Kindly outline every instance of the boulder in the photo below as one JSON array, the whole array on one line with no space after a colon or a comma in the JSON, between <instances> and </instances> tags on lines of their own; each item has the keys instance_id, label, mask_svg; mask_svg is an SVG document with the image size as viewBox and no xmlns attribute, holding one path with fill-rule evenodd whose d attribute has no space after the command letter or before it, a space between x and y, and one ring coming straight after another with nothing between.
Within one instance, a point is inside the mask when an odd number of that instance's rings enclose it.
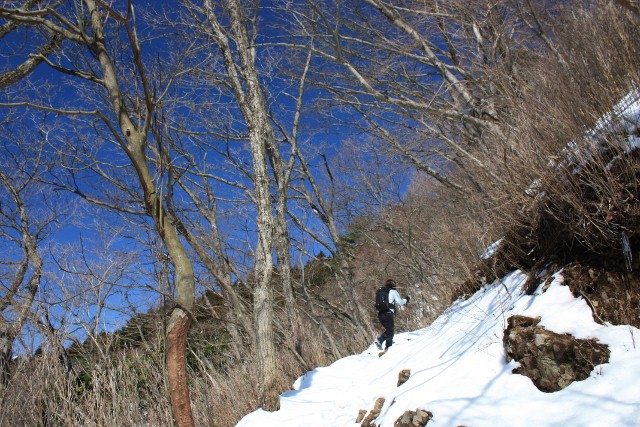
<instances>
[{"instance_id":1,"label":"boulder","mask_svg":"<svg viewBox=\"0 0 640 427\"><path fill-rule=\"evenodd\" d=\"M394 422L394 427L423 427L433 418L433 414L429 411L418 409L415 411L406 411L399 419Z\"/></svg>"},{"instance_id":2,"label":"boulder","mask_svg":"<svg viewBox=\"0 0 640 427\"><path fill-rule=\"evenodd\" d=\"M375 401L374 407L366 417L362 423L360 427L376 427L376 425L373 421L379 416L385 401L385 397L380 397Z\"/></svg>"},{"instance_id":3,"label":"boulder","mask_svg":"<svg viewBox=\"0 0 640 427\"><path fill-rule=\"evenodd\" d=\"M514 360L520 363L520 367L514 369L513 373L525 375L530 378L538 389L545 392L554 392L565 388L574 381L580 381L588 378L596 365L604 364L609 361L610 352L607 346L592 339L577 339L569 334L559 334L537 326L541 319L517 315L509 318L503 339L507 362Z\"/></svg>"},{"instance_id":4,"label":"boulder","mask_svg":"<svg viewBox=\"0 0 640 427\"><path fill-rule=\"evenodd\" d=\"M411 373L410 369L404 369L399 372L399 373L397 385L398 387L405 383L410 377Z\"/></svg>"}]
</instances>

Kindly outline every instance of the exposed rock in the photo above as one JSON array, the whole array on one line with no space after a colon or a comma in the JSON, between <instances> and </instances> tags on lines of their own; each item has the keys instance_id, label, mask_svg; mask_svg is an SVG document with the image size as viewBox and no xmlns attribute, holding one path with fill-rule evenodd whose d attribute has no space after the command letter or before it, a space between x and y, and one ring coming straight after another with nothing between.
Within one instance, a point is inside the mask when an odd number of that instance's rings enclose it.
<instances>
[{"instance_id":1,"label":"exposed rock","mask_svg":"<svg viewBox=\"0 0 640 427\"><path fill-rule=\"evenodd\" d=\"M355 423L360 423L363 419L365 416L367 412L365 409L361 409L358 414L357 419L356 417Z\"/></svg>"},{"instance_id":2,"label":"exposed rock","mask_svg":"<svg viewBox=\"0 0 640 427\"><path fill-rule=\"evenodd\" d=\"M536 325L540 322L540 317L534 318L522 316L513 316L508 319L508 325L503 338L507 361L515 360L519 362L521 366L515 369L513 373L521 374L530 378L539 390L546 392L552 392L560 390L566 387L574 381L580 381L589 377L594 367L608 362L610 353L608 347L593 340L578 339L568 334L558 334Z\"/></svg>"},{"instance_id":3,"label":"exposed rock","mask_svg":"<svg viewBox=\"0 0 640 427\"><path fill-rule=\"evenodd\" d=\"M379 416L383 405L384 405L385 399L384 397L380 397L375 401L374 407L364 420L361 425L363 427L376 427L376 424L372 421Z\"/></svg>"},{"instance_id":4,"label":"exposed rock","mask_svg":"<svg viewBox=\"0 0 640 427\"><path fill-rule=\"evenodd\" d=\"M640 327L640 281L640 276L638 272L638 258L637 255L634 259L634 272L629 272L618 264L604 265L596 267L581 264L576 262L565 267L562 272L564 283L571 289L573 296L584 298L593 311L594 320L599 323L607 322L615 325L628 324L636 327Z\"/></svg>"},{"instance_id":5,"label":"exposed rock","mask_svg":"<svg viewBox=\"0 0 640 427\"><path fill-rule=\"evenodd\" d=\"M400 371L397 384L398 387L405 383L410 377L411 372L410 369L404 369Z\"/></svg>"},{"instance_id":6,"label":"exposed rock","mask_svg":"<svg viewBox=\"0 0 640 427\"><path fill-rule=\"evenodd\" d=\"M394 422L394 427L423 427L433 418L433 414L429 411L418 409L415 411L406 411L399 419Z\"/></svg>"}]
</instances>

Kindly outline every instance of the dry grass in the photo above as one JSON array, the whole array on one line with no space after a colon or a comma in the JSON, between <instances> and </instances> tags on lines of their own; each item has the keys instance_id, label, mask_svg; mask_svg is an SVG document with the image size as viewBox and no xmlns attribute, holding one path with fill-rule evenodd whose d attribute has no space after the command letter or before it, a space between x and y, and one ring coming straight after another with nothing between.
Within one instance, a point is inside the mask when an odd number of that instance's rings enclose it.
<instances>
[{"instance_id":1,"label":"dry grass","mask_svg":"<svg viewBox=\"0 0 640 427\"><path fill-rule=\"evenodd\" d=\"M99 357L96 352L77 352L73 358L71 372L62 364L58 355L50 351L28 359L16 359L12 366L12 375L9 382L0 392L0 426L165 426L172 425L162 349L162 337L146 337L146 344L139 343L137 348L109 352L106 357ZM224 354L213 357L196 344L189 349L189 379L194 417L197 426L232 427L246 414L258 408L258 381L254 360L249 349L244 360L225 359ZM300 350L303 356L295 355L282 341L278 359L280 371L279 391L283 392L290 388L296 378L308 370L331 362L330 353L320 338L320 333L310 325L305 325L307 333ZM348 349L347 336L338 344ZM161 330L161 323L157 323L156 331Z\"/></svg>"},{"instance_id":2,"label":"dry grass","mask_svg":"<svg viewBox=\"0 0 640 427\"><path fill-rule=\"evenodd\" d=\"M408 322L399 317L398 329L422 327L449 305L450 300L515 267L531 270L542 267L549 257L568 258L597 253L621 257L620 232L627 233L635 249L640 239L640 161L638 153L623 155L621 134L603 135L603 149L594 154L584 133L640 80L640 27L638 17L606 3L587 13L578 11L565 19L557 32L556 44L567 63L562 67L552 55L520 55L523 60L515 75L491 76L501 87L510 110L505 128L508 141L498 140L482 161L502 170L509 185L505 186L478 172L484 190L473 196L452 194L429 181L417 182L403 205L384 211L372 227L363 233L352 264L358 295L363 301L372 300L374 289L388 277L395 277L401 286L401 294L411 294L414 309ZM73 371L67 371L55 353L47 352L27 360L15 360L9 383L0 390L0 426L166 426L172 424L167 395L161 338L148 338L145 348L113 351L103 358L86 354L75 358ZM257 408L257 373L250 349L242 361L223 354L213 358L194 343L189 359L191 396L197 426L234 426L243 415ZM329 334L344 355L361 349L362 341L330 310L322 311L314 301L300 302L313 320L304 325L305 335L300 348L294 353L286 330L279 330L280 392L288 389L296 378L309 369L330 363L335 357L324 339ZM481 251L502 234L506 241L496 256L477 266ZM571 140L579 146L582 159L578 172L564 149ZM332 274L320 271L325 296L335 294ZM542 190L535 194L527 191L537 179ZM371 308L370 325L377 323ZM287 324L282 318L275 323Z\"/></svg>"},{"instance_id":3,"label":"dry grass","mask_svg":"<svg viewBox=\"0 0 640 427\"><path fill-rule=\"evenodd\" d=\"M355 252L354 268L361 298L371 300L377 287L388 277L394 277L399 284L401 295L409 294L412 298L409 329L426 326L449 305L455 289L473 272L479 256L486 247L492 243L495 231L488 211L482 200L448 191L430 179L414 181L408 195L402 203L382 213L371 229L365 231ZM406 327L405 323L402 319L401 324Z\"/></svg>"},{"instance_id":4,"label":"dry grass","mask_svg":"<svg viewBox=\"0 0 640 427\"><path fill-rule=\"evenodd\" d=\"M554 55L527 56L526 66L516 67L518 74L503 81L501 85L511 107L505 134L517 143L518 151L504 151L504 169L511 184L503 189L488 185L492 191L488 196L505 208L497 210L495 218L506 229L501 261L492 261L500 272L504 265L529 269L542 262L542 258L569 259L591 253L621 257L621 233L634 240L638 235L638 176L638 154L623 151L627 136L620 131L622 127L615 117L611 121L613 130L591 131L602 116L613 108L622 97L636 89L640 76L640 18L626 10L607 3L589 10L577 10L566 16L555 29L557 36L554 42L566 64L561 64ZM507 146L501 140L495 140L496 146Z\"/></svg>"},{"instance_id":5,"label":"dry grass","mask_svg":"<svg viewBox=\"0 0 640 427\"><path fill-rule=\"evenodd\" d=\"M78 366L71 372L67 371L56 355L49 353L15 363L11 380L3 391L0 419L0 426L47 426L51 425L72 426L102 426L107 425L136 426L171 425L171 416L164 398L164 377L162 361L157 354L148 353L143 355L135 352L111 356L108 360L94 361L89 369L83 370Z\"/></svg>"},{"instance_id":6,"label":"dry grass","mask_svg":"<svg viewBox=\"0 0 640 427\"><path fill-rule=\"evenodd\" d=\"M405 204L384 212L360 250L359 278L362 283L378 283L388 276L399 277L401 282L419 286L411 293L417 293L430 305L434 296L445 301L473 292L482 284L516 268L532 271L543 267L550 259L567 260L592 254L622 257L621 236L623 232L635 246L640 231L640 177L638 153L624 153L623 147L627 136L617 131L598 134L588 133L601 117L640 82L640 17L614 4L604 3L590 9L572 7L548 29L562 62L551 51L530 50L527 44L514 45L507 65L482 71L495 86L503 110L502 135L485 135L485 145L473 153L482 165L490 165L500 180L470 162L462 169L474 176L479 192L462 196L426 183L419 183ZM503 244L495 257L478 263L478 257L495 237L503 237ZM594 141L598 141L598 150L593 149Z\"/></svg>"}]
</instances>

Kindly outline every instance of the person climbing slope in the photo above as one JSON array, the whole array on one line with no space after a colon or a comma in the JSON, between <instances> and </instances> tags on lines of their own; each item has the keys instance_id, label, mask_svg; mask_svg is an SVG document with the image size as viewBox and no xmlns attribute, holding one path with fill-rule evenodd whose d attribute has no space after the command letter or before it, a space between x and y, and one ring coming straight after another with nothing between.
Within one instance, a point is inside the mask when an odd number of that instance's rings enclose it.
<instances>
[{"instance_id":1,"label":"person climbing slope","mask_svg":"<svg viewBox=\"0 0 640 427\"><path fill-rule=\"evenodd\" d=\"M410 301L410 297L401 298L396 288L396 283L393 279L389 279L385 282L385 286L380 288L376 292L376 301L375 306L378 311L378 319L385 330L380 337L376 339L375 344L379 350L385 350L392 346L394 333L394 319L396 307L396 302L401 308ZM383 349L383 344L386 340L386 345Z\"/></svg>"}]
</instances>

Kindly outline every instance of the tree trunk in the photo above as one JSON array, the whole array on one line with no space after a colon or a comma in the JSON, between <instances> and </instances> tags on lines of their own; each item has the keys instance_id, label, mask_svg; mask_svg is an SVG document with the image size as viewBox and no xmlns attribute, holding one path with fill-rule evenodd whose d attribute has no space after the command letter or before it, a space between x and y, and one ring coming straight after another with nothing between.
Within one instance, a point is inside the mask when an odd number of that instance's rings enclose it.
<instances>
[{"instance_id":1,"label":"tree trunk","mask_svg":"<svg viewBox=\"0 0 640 427\"><path fill-rule=\"evenodd\" d=\"M167 329L166 338L166 361L170 391L171 404L173 411L175 424L180 427L185 426L194 426L189 391L187 384L186 359L186 344L187 336L191 323L191 319L188 313L177 307L172 310Z\"/></svg>"},{"instance_id":2,"label":"tree trunk","mask_svg":"<svg viewBox=\"0 0 640 427\"><path fill-rule=\"evenodd\" d=\"M172 312L167 330L167 352L166 357L171 403L175 424L180 427L193 427L193 419L186 376L186 338L191 322L190 316L195 304L195 281L193 267L175 227L167 217L159 190L155 185L145 153L148 142L149 116L140 130L128 114L124 100L124 96L118 83L116 69L107 51L103 28L103 18L94 0L86 0L91 16L95 42L90 46L99 61L103 76L103 83L118 120L121 136L116 136L130 159L136 171L143 191L146 210L153 220L157 231L166 247L175 271L176 306ZM153 113L153 102L150 98L146 100L149 115ZM136 40L131 40L134 50L140 47L135 45ZM150 97L150 93L145 94Z\"/></svg>"},{"instance_id":3,"label":"tree trunk","mask_svg":"<svg viewBox=\"0 0 640 427\"><path fill-rule=\"evenodd\" d=\"M254 266L256 285L254 293L254 301L256 336L256 347L258 367L260 378L259 390L261 407L266 410L277 410L279 406L278 395L276 387L277 368L276 363L273 324L273 309L270 285L273 269L273 217L271 209L269 177L267 168L266 149L267 141L273 138L273 132L264 114L260 114L260 99L253 99L252 109L256 114L249 123L251 148L254 172L255 196L258 213L257 224L259 233ZM248 84L257 85L257 79ZM255 91L260 92L257 87Z\"/></svg>"},{"instance_id":4,"label":"tree trunk","mask_svg":"<svg viewBox=\"0 0 640 427\"><path fill-rule=\"evenodd\" d=\"M30 229L29 215L21 197L20 191L15 188L5 174L0 171L0 177L13 199L20 218L19 223L15 225L22 235L21 245L24 249L24 258L10 288L0 303L0 370L1 380L0 385L4 386L8 381L10 373L10 366L14 341L20 333L32 307L34 299L40 285L43 271L43 261L37 250L37 242ZM2 313L10 305L13 309L13 319L5 319ZM26 288L21 303L18 299L18 293L21 288ZM27 270L31 267L31 276L26 280Z\"/></svg>"},{"instance_id":5,"label":"tree trunk","mask_svg":"<svg viewBox=\"0 0 640 427\"><path fill-rule=\"evenodd\" d=\"M213 31L213 36L223 55L226 69L240 109L248 128L253 170L254 193L253 198L257 211L257 222L258 240L255 251L254 270L255 285L254 294L254 315L256 335L256 351L259 380L259 404L266 410L275 410L279 407L278 390L276 386L277 370L275 351L273 323L273 310L270 286L273 270L273 219L268 166L267 148L275 142L274 130L271 125L255 62L255 41L250 38L247 28L248 21L244 15L240 1L236 0L228 0L226 4L231 32L224 30L217 18L211 0L204 0L205 12ZM233 34L236 56L229 40L229 34ZM238 57L240 64L235 63Z\"/></svg>"},{"instance_id":6,"label":"tree trunk","mask_svg":"<svg viewBox=\"0 0 640 427\"><path fill-rule=\"evenodd\" d=\"M128 153L137 172L144 191L146 207L167 250L175 271L175 298L176 306L172 311L166 333L167 350L166 357L171 403L175 424L181 427L194 426L186 374L186 339L191 323L191 316L195 303L195 283L193 267L184 247L178 236L177 230L166 214L162 202L154 185L144 152L146 145L146 136L140 133L128 131L129 148Z\"/></svg>"}]
</instances>

